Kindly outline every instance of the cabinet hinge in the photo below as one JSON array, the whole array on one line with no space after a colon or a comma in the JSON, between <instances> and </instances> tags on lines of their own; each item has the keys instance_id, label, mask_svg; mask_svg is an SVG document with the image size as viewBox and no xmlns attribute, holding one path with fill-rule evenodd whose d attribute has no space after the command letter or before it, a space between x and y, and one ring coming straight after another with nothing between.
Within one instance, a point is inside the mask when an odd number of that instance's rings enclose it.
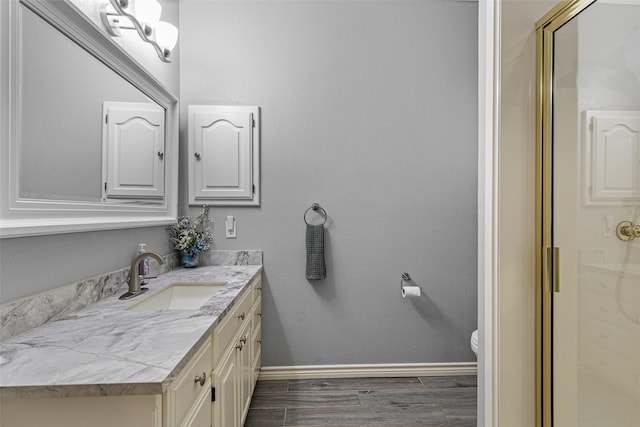
<instances>
[{"instance_id":1,"label":"cabinet hinge","mask_svg":"<svg viewBox=\"0 0 640 427\"><path fill-rule=\"evenodd\" d=\"M255 193L255 185L252 185L252 193Z\"/></svg>"},{"instance_id":2,"label":"cabinet hinge","mask_svg":"<svg viewBox=\"0 0 640 427\"><path fill-rule=\"evenodd\" d=\"M107 191L107 182L105 182L104 185L104 190Z\"/></svg>"},{"instance_id":3,"label":"cabinet hinge","mask_svg":"<svg viewBox=\"0 0 640 427\"><path fill-rule=\"evenodd\" d=\"M105 115L105 123L108 123L108 115L109 114Z\"/></svg>"},{"instance_id":4,"label":"cabinet hinge","mask_svg":"<svg viewBox=\"0 0 640 427\"><path fill-rule=\"evenodd\" d=\"M211 401L214 402L215 402L215 387L212 387L211 390Z\"/></svg>"},{"instance_id":5,"label":"cabinet hinge","mask_svg":"<svg viewBox=\"0 0 640 427\"><path fill-rule=\"evenodd\" d=\"M254 118L252 118L252 127L254 128L256 127L256 123Z\"/></svg>"}]
</instances>

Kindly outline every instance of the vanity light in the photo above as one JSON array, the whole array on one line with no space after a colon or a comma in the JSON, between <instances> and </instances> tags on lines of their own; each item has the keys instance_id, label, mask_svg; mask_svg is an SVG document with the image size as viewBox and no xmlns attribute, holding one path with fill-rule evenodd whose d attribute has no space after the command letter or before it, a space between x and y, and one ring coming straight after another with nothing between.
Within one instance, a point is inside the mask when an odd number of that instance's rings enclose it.
<instances>
[{"instance_id":1,"label":"vanity light","mask_svg":"<svg viewBox=\"0 0 640 427\"><path fill-rule=\"evenodd\" d=\"M172 51L175 46L177 42L178 36L178 29L173 25L169 23L163 21L159 21L155 29L155 36L157 42L163 50L168 52Z\"/></svg>"},{"instance_id":2,"label":"vanity light","mask_svg":"<svg viewBox=\"0 0 640 427\"><path fill-rule=\"evenodd\" d=\"M152 34L153 28L155 28L160 20L160 17L163 9L157 0L135 0L133 7L133 13L142 26L146 35L149 36Z\"/></svg>"},{"instance_id":3,"label":"vanity light","mask_svg":"<svg viewBox=\"0 0 640 427\"><path fill-rule=\"evenodd\" d=\"M108 0L102 4L100 11L102 22L106 30L111 36L118 37L122 35L121 30L128 29L133 29L137 31L142 40L152 45L163 62L170 62L169 57L177 41L178 35L178 29L171 24L159 20L163 9L157 0L136 0L132 7L130 7L130 0Z\"/></svg>"}]
</instances>

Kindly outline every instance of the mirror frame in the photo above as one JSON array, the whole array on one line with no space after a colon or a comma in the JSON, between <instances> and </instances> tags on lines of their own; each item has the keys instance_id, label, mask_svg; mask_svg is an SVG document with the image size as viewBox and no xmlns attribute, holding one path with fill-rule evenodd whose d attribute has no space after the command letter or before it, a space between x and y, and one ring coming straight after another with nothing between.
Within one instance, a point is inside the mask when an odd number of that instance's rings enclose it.
<instances>
[{"instance_id":1,"label":"mirror frame","mask_svg":"<svg viewBox=\"0 0 640 427\"><path fill-rule=\"evenodd\" d=\"M556 267L553 260L552 235L552 172L554 71L553 67L554 49L554 32L598 0L563 0L552 9L536 23L536 78L537 82L536 101L536 207L535 233L536 289L535 293L536 333L536 426L549 427L553 425L552 340L552 295L554 291Z\"/></svg>"},{"instance_id":2,"label":"mirror frame","mask_svg":"<svg viewBox=\"0 0 640 427\"><path fill-rule=\"evenodd\" d=\"M28 236L166 225L176 222L177 217L178 163L178 99L161 83L68 0L49 1L45 0L11 0L0 5L0 21L5 29L0 31L0 46L9 59L0 63L0 150L2 170L0 177L0 238L10 238ZM27 7L86 51L165 109L165 196L162 204L83 202L38 199L20 199L19 194L19 170L21 133L20 100L20 46L19 7Z\"/></svg>"}]
</instances>

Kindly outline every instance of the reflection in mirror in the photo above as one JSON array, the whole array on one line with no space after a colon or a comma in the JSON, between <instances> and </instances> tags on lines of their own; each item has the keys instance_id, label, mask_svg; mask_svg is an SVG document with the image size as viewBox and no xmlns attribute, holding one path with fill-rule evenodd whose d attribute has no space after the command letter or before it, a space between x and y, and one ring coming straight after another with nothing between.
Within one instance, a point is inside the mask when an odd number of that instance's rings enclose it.
<instances>
[{"instance_id":1,"label":"reflection in mirror","mask_svg":"<svg viewBox=\"0 0 640 427\"><path fill-rule=\"evenodd\" d=\"M143 166L157 163L156 151L164 151L164 109L89 53L27 8L22 8L21 36L23 45L21 74L22 88L20 99L22 113L20 153L19 198L34 199L98 202L105 199L105 180L108 175L103 172L103 166L108 170L134 162ZM134 138L126 142L143 146L125 148L118 153L123 157L115 164L107 162L103 152L103 127L105 123L103 103L116 102L152 104L161 114L161 134L155 133L152 150L144 149L144 141ZM146 187L146 176L136 176L135 183ZM134 198L137 193L129 191L128 198ZM136 159L124 156L125 154L141 156ZM155 175L164 172L156 166ZM130 170L128 176L135 175L136 170ZM138 185L128 185L130 189Z\"/></svg>"},{"instance_id":2,"label":"reflection in mirror","mask_svg":"<svg viewBox=\"0 0 640 427\"><path fill-rule=\"evenodd\" d=\"M178 100L167 88L108 36L69 0L0 0L0 93L0 137L0 238L166 225L175 222L177 215L178 120Z\"/></svg>"},{"instance_id":3,"label":"reflection in mirror","mask_svg":"<svg viewBox=\"0 0 640 427\"><path fill-rule=\"evenodd\" d=\"M164 157L164 110L154 103L110 102L103 102L103 109L104 119L102 120L103 130L103 200L108 201L120 198L162 198L164 187L163 161Z\"/></svg>"},{"instance_id":4,"label":"reflection in mirror","mask_svg":"<svg viewBox=\"0 0 640 427\"><path fill-rule=\"evenodd\" d=\"M543 113L550 125L549 154L550 184L548 203L551 216L547 228L556 257L552 261L554 291L543 297L549 302L547 339L551 364L547 383L552 391L543 406L553 408L548 425L579 427L602 425L621 427L637 427L640 416L640 345L640 251L631 239L621 241L616 235L617 223L631 224L640 218L640 1L634 0L585 2L573 19L558 20L548 49L554 60L550 61L551 107Z\"/></svg>"}]
</instances>

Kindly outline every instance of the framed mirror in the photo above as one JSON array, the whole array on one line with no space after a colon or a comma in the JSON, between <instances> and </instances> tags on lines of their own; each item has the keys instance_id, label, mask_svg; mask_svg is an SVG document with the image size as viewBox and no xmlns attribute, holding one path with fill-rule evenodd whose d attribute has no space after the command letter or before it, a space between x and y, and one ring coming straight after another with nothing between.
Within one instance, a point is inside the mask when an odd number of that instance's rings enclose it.
<instances>
[{"instance_id":1,"label":"framed mirror","mask_svg":"<svg viewBox=\"0 0 640 427\"><path fill-rule=\"evenodd\" d=\"M0 70L2 158L0 213L0 238L161 225L175 222L177 215L177 170L178 166L177 99L168 90L69 1L18 0L2 3L0 39L3 60Z\"/></svg>"}]
</instances>

